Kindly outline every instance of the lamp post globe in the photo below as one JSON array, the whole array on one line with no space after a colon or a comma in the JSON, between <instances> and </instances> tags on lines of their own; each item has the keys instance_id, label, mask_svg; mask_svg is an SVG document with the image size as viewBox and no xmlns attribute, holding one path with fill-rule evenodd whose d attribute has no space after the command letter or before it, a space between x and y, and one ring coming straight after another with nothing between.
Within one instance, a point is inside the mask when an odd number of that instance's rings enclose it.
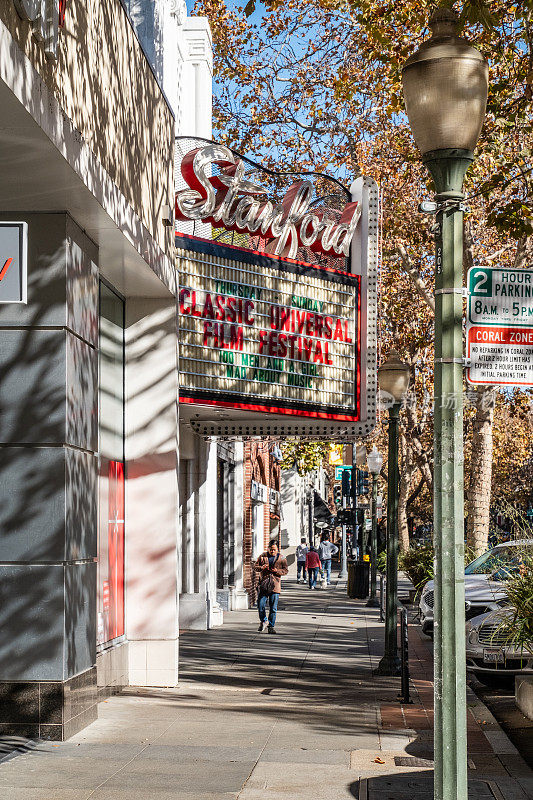
<instances>
[{"instance_id":1,"label":"lamp post globe","mask_svg":"<svg viewBox=\"0 0 533 800\"><path fill-rule=\"evenodd\" d=\"M410 369L409 365L401 361L397 352L392 350L388 359L378 368L378 381L381 390L393 397L393 403L389 410L388 451L387 550L386 585L385 644L385 651L376 671L382 675L400 675L400 661L398 656L397 635L398 577L398 515L399 469L398 459L399 447L399 418L401 405L409 386Z\"/></svg>"},{"instance_id":2,"label":"lamp post globe","mask_svg":"<svg viewBox=\"0 0 533 800\"><path fill-rule=\"evenodd\" d=\"M402 75L406 111L415 141L436 187L436 210L434 450L435 614L434 637L435 753L434 800L467 800L466 682L464 580L463 437L463 345L462 339L463 229L463 181L479 137L484 119L488 89L488 66L481 53L458 35L458 16L450 9L438 8L430 18L432 35L405 64Z\"/></svg>"},{"instance_id":3,"label":"lamp post globe","mask_svg":"<svg viewBox=\"0 0 533 800\"><path fill-rule=\"evenodd\" d=\"M458 21L456 13L449 9L441 8L433 12L429 24L433 34L404 65L402 73L403 90L407 115L415 141L422 155L426 157L433 151L452 149L464 150L472 153L478 140L484 119L488 90L488 65L481 53L457 34Z\"/></svg>"},{"instance_id":4,"label":"lamp post globe","mask_svg":"<svg viewBox=\"0 0 533 800\"><path fill-rule=\"evenodd\" d=\"M369 471L373 475L379 475L383 464L383 458L380 453L374 444L372 451L368 454L367 461Z\"/></svg>"},{"instance_id":5,"label":"lamp post globe","mask_svg":"<svg viewBox=\"0 0 533 800\"><path fill-rule=\"evenodd\" d=\"M377 572L377 490L378 479L383 463L383 457L374 444L372 451L368 454L367 461L369 471L372 476L372 513L371 544L370 595L367 604L368 607L379 607L380 603L376 596Z\"/></svg>"},{"instance_id":6,"label":"lamp post globe","mask_svg":"<svg viewBox=\"0 0 533 800\"><path fill-rule=\"evenodd\" d=\"M409 383L410 369L409 365L401 361L398 354L395 350L391 350L389 357L378 369L378 381L381 390L390 395L393 399L395 404L401 404L406 393Z\"/></svg>"}]
</instances>

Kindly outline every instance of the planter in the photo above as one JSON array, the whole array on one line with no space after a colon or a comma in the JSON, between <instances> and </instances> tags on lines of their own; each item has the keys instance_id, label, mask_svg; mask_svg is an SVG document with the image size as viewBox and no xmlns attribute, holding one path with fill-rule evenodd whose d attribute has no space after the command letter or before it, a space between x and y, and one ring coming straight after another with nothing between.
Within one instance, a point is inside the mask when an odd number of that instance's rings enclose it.
<instances>
[{"instance_id":1,"label":"planter","mask_svg":"<svg viewBox=\"0 0 533 800\"><path fill-rule=\"evenodd\" d=\"M533 720L533 675L519 675L515 677L515 696L516 704L525 716L532 720Z\"/></svg>"}]
</instances>

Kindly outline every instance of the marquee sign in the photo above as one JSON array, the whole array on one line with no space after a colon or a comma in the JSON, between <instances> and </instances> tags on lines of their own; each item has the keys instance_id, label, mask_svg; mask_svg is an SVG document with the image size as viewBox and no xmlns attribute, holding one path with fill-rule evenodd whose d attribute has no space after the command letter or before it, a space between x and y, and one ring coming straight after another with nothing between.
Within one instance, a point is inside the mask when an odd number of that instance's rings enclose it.
<instances>
[{"instance_id":1,"label":"marquee sign","mask_svg":"<svg viewBox=\"0 0 533 800\"><path fill-rule=\"evenodd\" d=\"M272 259L258 254L251 257L228 246L187 240L182 243L188 249L179 251L181 284L179 296L180 344L180 395L212 405L293 416L312 416L318 419L358 421L357 399L359 315L359 277L279 259Z\"/></svg>"},{"instance_id":2,"label":"marquee sign","mask_svg":"<svg viewBox=\"0 0 533 800\"><path fill-rule=\"evenodd\" d=\"M312 198L313 185L301 180L282 190L279 202L267 198L258 180L251 180L239 158L226 148L214 144L194 149L185 155L180 169L186 185L176 193L176 241L179 278L180 415L198 434L232 438L268 435L341 438L368 434L375 425L376 355L377 189L373 181L360 178L352 187L352 199L334 213L325 213ZM260 237L263 252L206 238L201 238L179 232L179 222L193 219L214 225L213 236L221 229ZM316 256L316 264L303 259L302 255Z\"/></svg>"}]
</instances>

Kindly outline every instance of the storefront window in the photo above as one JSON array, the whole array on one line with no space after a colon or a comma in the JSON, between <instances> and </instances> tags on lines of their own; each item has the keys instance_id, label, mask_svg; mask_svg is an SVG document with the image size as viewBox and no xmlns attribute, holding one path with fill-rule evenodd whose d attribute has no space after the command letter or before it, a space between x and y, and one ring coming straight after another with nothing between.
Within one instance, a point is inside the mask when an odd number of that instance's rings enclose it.
<instances>
[{"instance_id":1,"label":"storefront window","mask_svg":"<svg viewBox=\"0 0 533 800\"><path fill-rule=\"evenodd\" d=\"M125 485L124 462L124 301L105 284L100 283L99 401L99 452L100 456L99 479L98 554L98 585L97 589L98 619L97 644L102 645L110 642L124 634L124 526L125 514L124 495Z\"/></svg>"}]
</instances>

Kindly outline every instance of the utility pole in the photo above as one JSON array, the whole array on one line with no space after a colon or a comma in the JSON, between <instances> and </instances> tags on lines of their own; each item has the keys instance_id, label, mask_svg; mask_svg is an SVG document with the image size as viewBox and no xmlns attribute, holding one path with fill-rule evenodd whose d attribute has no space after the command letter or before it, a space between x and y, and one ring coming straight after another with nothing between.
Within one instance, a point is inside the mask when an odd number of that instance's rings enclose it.
<instances>
[{"instance_id":1,"label":"utility pole","mask_svg":"<svg viewBox=\"0 0 533 800\"><path fill-rule=\"evenodd\" d=\"M392 398L393 403L389 410L388 451L387 543L387 576L385 638L385 652L377 670L378 674L387 675L400 675L400 670L397 643L397 605L398 541L398 513L399 467L398 463L399 449L399 419L401 406L409 385L410 369L409 365L401 361L396 351L392 350L387 361L379 367L378 376L380 388Z\"/></svg>"},{"instance_id":2,"label":"utility pole","mask_svg":"<svg viewBox=\"0 0 533 800\"><path fill-rule=\"evenodd\" d=\"M374 444L373 449L367 459L369 470L372 476L372 518L371 541L371 565L370 588L370 596L366 606L371 607L379 607L380 604L376 597L377 589L377 551L378 547L377 542L377 507L378 485L378 479L384 460Z\"/></svg>"},{"instance_id":3,"label":"utility pole","mask_svg":"<svg viewBox=\"0 0 533 800\"><path fill-rule=\"evenodd\" d=\"M399 480L398 465L399 423L400 403L394 403L389 411L388 462L387 535L387 568L385 632L385 652L380 662L377 670L378 674L387 675L400 675L400 660L398 656L397 635L398 569L398 484Z\"/></svg>"}]
</instances>

